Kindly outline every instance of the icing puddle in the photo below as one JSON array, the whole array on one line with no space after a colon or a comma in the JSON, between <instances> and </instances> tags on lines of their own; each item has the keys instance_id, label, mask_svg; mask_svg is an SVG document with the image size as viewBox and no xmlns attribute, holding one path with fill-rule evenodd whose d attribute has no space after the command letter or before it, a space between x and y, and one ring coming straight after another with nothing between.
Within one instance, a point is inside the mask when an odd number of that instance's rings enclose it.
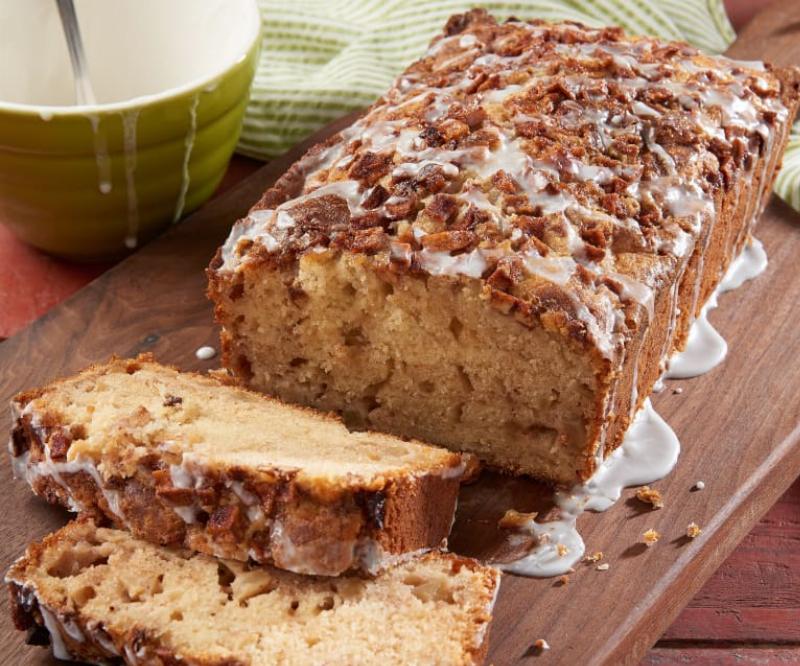
<instances>
[{"instance_id":1,"label":"icing puddle","mask_svg":"<svg viewBox=\"0 0 800 666\"><path fill-rule=\"evenodd\" d=\"M669 368L665 374L665 379L683 379L698 376L709 371L721 363L727 355L727 343L708 320L708 313L718 305L718 295L740 287L745 281L755 278L767 268L767 256L762 244L757 239L753 240L733 262L725 276L702 310L700 315L691 327L686 349L674 355L670 360Z\"/></svg>"},{"instance_id":2,"label":"icing puddle","mask_svg":"<svg viewBox=\"0 0 800 666\"><path fill-rule=\"evenodd\" d=\"M523 479L510 479L497 474L484 474L479 483L462 489L459 513L449 544L454 551L483 558L505 572L534 577L551 577L567 573L584 556L585 544L577 528L577 519L586 511L602 512L615 505L624 488L652 483L668 475L676 465L680 449L680 443L672 428L658 415L648 398L625 436L623 444L603 462L591 479L568 490L553 490L543 484ZM718 295L734 289L763 272L767 264L766 254L760 242L754 239L734 261L692 327L686 349L672 357L665 378L672 379L695 377L715 368L727 355L727 343L708 321L708 312L717 306ZM497 524L505 511L496 506L511 507L530 516L521 515L513 530L499 529Z\"/></svg>"}]
</instances>

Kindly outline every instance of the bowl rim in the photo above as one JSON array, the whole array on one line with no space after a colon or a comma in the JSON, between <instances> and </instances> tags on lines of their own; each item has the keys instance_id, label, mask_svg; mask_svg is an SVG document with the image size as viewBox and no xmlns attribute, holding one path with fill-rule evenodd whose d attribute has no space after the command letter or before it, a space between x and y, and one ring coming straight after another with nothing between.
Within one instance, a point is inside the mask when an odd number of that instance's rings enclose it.
<instances>
[{"instance_id":1,"label":"bowl rim","mask_svg":"<svg viewBox=\"0 0 800 666\"><path fill-rule=\"evenodd\" d=\"M156 93L141 95L125 100L111 103L87 105L47 105L0 101L0 112L7 112L38 117L46 122L57 116L83 116L130 111L174 99L197 89L204 89L219 81L248 58L260 41L262 28L260 11L256 0L245 0L246 5L245 10L250 14L244 19L250 22L250 32L242 48L233 61L228 62L223 68L208 75Z\"/></svg>"}]
</instances>

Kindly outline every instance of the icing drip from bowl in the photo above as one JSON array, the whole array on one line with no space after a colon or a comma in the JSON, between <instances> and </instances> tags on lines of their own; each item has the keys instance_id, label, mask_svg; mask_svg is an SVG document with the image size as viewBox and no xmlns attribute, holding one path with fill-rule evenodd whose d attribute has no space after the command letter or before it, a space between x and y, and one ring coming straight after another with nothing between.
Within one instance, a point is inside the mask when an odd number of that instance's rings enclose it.
<instances>
[{"instance_id":1,"label":"icing drip from bowl","mask_svg":"<svg viewBox=\"0 0 800 666\"><path fill-rule=\"evenodd\" d=\"M189 130L184 141L184 153L182 165L182 171L181 184L177 201L173 217L173 224L179 221L183 213L190 184L190 176L189 165L197 131L197 110L200 97L199 93L194 95L190 104L189 115Z\"/></svg>"},{"instance_id":2,"label":"icing drip from bowl","mask_svg":"<svg viewBox=\"0 0 800 666\"><path fill-rule=\"evenodd\" d=\"M127 231L124 241L125 248L134 249L138 246L138 236L139 218L135 176L137 161L137 126L139 110L125 111L122 115L125 172L127 199Z\"/></svg>"},{"instance_id":3,"label":"icing drip from bowl","mask_svg":"<svg viewBox=\"0 0 800 666\"><path fill-rule=\"evenodd\" d=\"M731 264L725 276L702 309L700 314L691 327L685 349L673 355L669 362L665 378L670 379L684 379L701 375L713 369L723 361L727 353L727 343L708 320L708 313L718 305L718 295L740 287L745 281L755 278L765 270L767 265L767 256L762 244L754 238Z\"/></svg>"},{"instance_id":4,"label":"icing drip from bowl","mask_svg":"<svg viewBox=\"0 0 800 666\"><path fill-rule=\"evenodd\" d=\"M653 482L666 476L676 465L680 448L679 440L671 428L658 414L648 398L626 434L623 443L600 466L590 480L567 491L556 491L555 502L562 516L559 520L540 523L530 521L510 539L532 535L537 538L537 545L523 557L512 562L494 563L497 567L506 572L533 577L549 577L565 574L582 558L585 549L583 540L576 526L577 520L584 511L604 512L618 500L624 488Z\"/></svg>"},{"instance_id":5,"label":"icing drip from bowl","mask_svg":"<svg viewBox=\"0 0 800 666\"><path fill-rule=\"evenodd\" d=\"M111 169L111 164L106 137L105 130L101 131L100 126L101 119L99 115L95 114L88 114L88 118L92 127L95 156L98 174L98 189L102 194L106 194L110 193L112 188Z\"/></svg>"}]
</instances>

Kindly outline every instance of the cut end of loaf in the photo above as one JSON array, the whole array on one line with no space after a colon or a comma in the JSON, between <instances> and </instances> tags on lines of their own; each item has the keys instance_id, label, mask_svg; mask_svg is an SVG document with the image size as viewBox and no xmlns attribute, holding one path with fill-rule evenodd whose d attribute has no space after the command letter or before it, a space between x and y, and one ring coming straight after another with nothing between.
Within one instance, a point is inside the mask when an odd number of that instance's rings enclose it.
<instances>
[{"instance_id":1,"label":"cut end of loaf","mask_svg":"<svg viewBox=\"0 0 800 666\"><path fill-rule=\"evenodd\" d=\"M10 569L6 579L10 586L16 626L41 639L46 628L57 657L99 662L121 655L149 663L171 663L170 659L209 666L223 662L259 666L280 663L304 664L329 663L428 663L434 653L441 663L468 665L482 662L492 607L499 584L499 573L472 560L436 553L390 569L371 581L353 577L326 579L300 576L268 568L250 568L243 564L154 546L121 531L99 528L88 521L76 521L30 548Z\"/></svg>"},{"instance_id":2,"label":"cut end of loaf","mask_svg":"<svg viewBox=\"0 0 800 666\"><path fill-rule=\"evenodd\" d=\"M528 327L486 305L486 295L478 281L449 278L394 276L376 270L367 257L330 254L307 255L300 259L296 275L288 286L279 278L254 269L245 279L247 298L224 301L226 329L223 335L224 361L251 386L292 402L340 412L351 427L375 429L400 434L477 454L490 465L567 483L584 473L585 444L598 413L596 379L599 363L557 332Z\"/></svg>"}]
</instances>

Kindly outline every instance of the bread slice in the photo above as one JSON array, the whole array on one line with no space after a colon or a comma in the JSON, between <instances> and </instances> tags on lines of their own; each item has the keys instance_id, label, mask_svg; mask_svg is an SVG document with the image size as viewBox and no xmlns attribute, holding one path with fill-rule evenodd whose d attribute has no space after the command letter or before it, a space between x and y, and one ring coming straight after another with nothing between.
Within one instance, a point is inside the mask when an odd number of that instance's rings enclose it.
<instances>
[{"instance_id":1,"label":"bread slice","mask_svg":"<svg viewBox=\"0 0 800 666\"><path fill-rule=\"evenodd\" d=\"M121 531L97 527L90 521L80 519L31 546L7 573L15 625L45 645L48 631L56 656L102 664L118 656L127 664L218 666L264 666L278 664L478 664L485 655L491 611L501 575L495 570L459 556L435 552L390 568L374 579L309 577L152 545Z\"/></svg>"},{"instance_id":2,"label":"bread slice","mask_svg":"<svg viewBox=\"0 0 800 666\"><path fill-rule=\"evenodd\" d=\"M480 456L488 464L566 484L587 478L620 441L674 350L683 348L690 325L746 241L768 197L798 103L798 70L706 55L685 44L625 35L619 28L592 28L569 22L497 22L480 9L452 17L427 51L358 122L311 150L276 183L235 227L209 267L209 290L222 331L223 362L251 386L289 401L338 412L370 428L406 435Z\"/></svg>"},{"instance_id":3,"label":"bread slice","mask_svg":"<svg viewBox=\"0 0 800 666\"><path fill-rule=\"evenodd\" d=\"M450 531L463 467L462 456L420 443L369 432L349 432L337 418L286 405L208 376L180 372L142 357L136 360L115 360L88 368L76 376L16 396L13 403L15 421L11 445L17 476L27 479L34 491L49 501L111 521L154 543L180 545L216 556L270 564L299 573L335 575L352 568L373 574L392 561L441 545Z\"/></svg>"}]
</instances>

